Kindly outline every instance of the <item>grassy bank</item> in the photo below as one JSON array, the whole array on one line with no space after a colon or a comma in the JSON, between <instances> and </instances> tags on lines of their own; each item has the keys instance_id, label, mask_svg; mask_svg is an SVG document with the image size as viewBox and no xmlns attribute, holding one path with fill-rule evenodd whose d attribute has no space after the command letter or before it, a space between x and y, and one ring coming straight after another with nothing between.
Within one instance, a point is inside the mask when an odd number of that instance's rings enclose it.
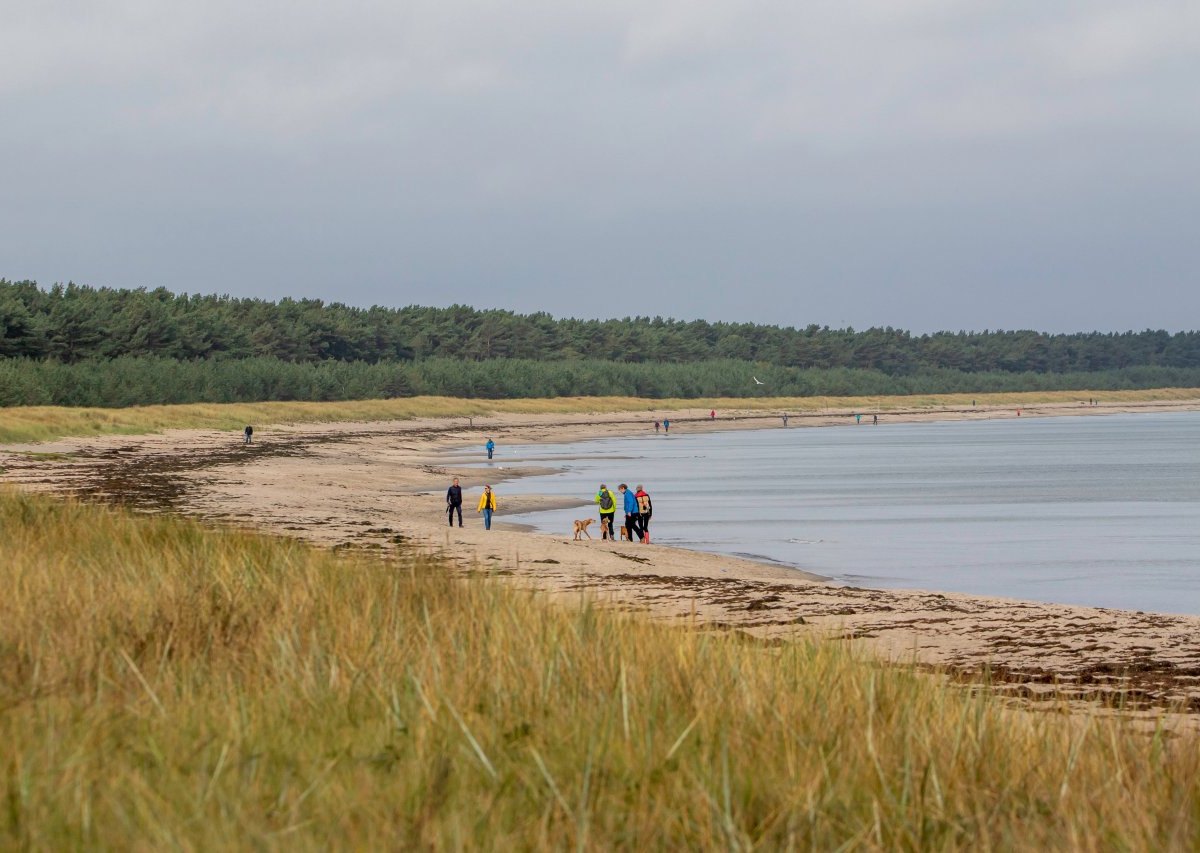
<instances>
[{"instance_id":1,"label":"grassy bank","mask_svg":"<svg viewBox=\"0 0 1200 853\"><path fill-rule=\"evenodd\" d=\"M1191 849L1200 843L1200 756L1195 738L1137 735L1116 722L1016 711L902 668L881 668L856 660L838 645L798 642L771 648L730 635L667 628L579 603L558 607L489 579L454 580L441 565L419 558L393 562L314 551L295 543L204 529L183 519L143 518L0 491L4 554L0 574L0 846L43 848L224 847L392 849L420 845L497 849L642 847L957 848Z\"/></svg>"},{"instance_id":2,"label":"grassy bank","mask_svg":"<svg viewBox=\"0 0 1200 853\"><path fill-rule=\"evenodd\" d=\"M559 414L606 412L651 412L714 407L724 414L732 410L807 413L829 410L894 411L904 409L961 409L973 406L1028 406L1043 403L1073 403L1096 396L1106 404L1200 399L1200 389L1169 388L1163 389L1096 392L1090 390L906 396L768 398L652 399L629 397L562 397L546 399L484 400L443 397L428 397L340 402L283 402L142 406L112 409L41 406L0 408L0 443L45 441L63 437L114 434L141 434L181 428L240 430L246 423L261 424L400 420L421 417L477 417L500 413Z\"/></svg>"}]
</instances>

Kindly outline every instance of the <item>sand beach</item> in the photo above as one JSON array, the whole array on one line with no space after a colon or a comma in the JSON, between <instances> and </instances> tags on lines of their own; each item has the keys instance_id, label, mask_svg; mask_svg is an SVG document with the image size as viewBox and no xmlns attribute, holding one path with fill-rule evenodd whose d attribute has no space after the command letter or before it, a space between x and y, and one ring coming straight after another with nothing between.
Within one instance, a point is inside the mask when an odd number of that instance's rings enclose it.
<instances>
[{"instance_id":1,"label":"sand beach","mask_svg":"<svg viewBox=\"0 0 1200 853\"><path fill-rule=\"evenodd\" d=\"M836 585L794 569L657 545L603 542L597 538L575 542L569 529L555 536L532 533L504 519L509 514L563 505L561 500L535 496L506 499L503 482L545 470L527 466L485 467L482 445L489 436L502 446L644 433L656 419L670 418L673 431L775 428L777 412L723 410L714 421L703 407L670 411L437 418L369 423L256 425L253 446L243 446L241 434L207 430L174 430L154 435L75 439L0 448L0 481L30 489L117 502L148 512L176 512L337 548L362 548L388 554L405 547L436 553L466 571L485 571L507 582L572 599L585 591L614 606L641 611L653 618L739 632L769 643L812 632L864 646L887 661L912 661L972 678L982 671L1015 695L1033 699L1056 690L1083 698L1121 688L1128 704L1154 710L1175 706L1200 715L1200 618L913 590L862 589ZM1119 412L1200 410L1200 400L1100 405L1046 404L1024 408L1021 417L1097 416ZM1017 417L1012 408L889 410L888 422ZM447 528L443 496L452 477L459 477L467 495L464 528ZM501 507L489 532L474 511L479 487L486 481L496 486ZM849 411L792 414L791 428L845 425ZM479 448L479 464L459 464L463 448ZM594 516L594 507L585 505L578 517Z\"/></svg>"}]
</instances>

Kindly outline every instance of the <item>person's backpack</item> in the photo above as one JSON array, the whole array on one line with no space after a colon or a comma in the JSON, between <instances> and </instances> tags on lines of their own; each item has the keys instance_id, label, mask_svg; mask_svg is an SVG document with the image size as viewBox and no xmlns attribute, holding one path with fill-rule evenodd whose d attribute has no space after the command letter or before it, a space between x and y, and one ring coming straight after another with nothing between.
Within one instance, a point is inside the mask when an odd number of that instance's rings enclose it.
<instances>
[{"instance_id":1,"label":"person's backpack","mask_svg":"<svg viewBox=\"0 0 1200 853\"><path fill-rule=\"evenodd\" d=\"M605 512L607 512L614 509L615 504L610 492L606 490L601 493L599 503L600 509Z\"/></svg>"},{"instance_id":2,"label":"person's backpack","mask_svg":"<svg viewBox=\"0 0 1200 853\"><path fill-rule=\"evenodd\" d=\"M648 495L637 496L637 503L639 508L639 512L646 514L651 513L650 500Z\"/></svg>"}]
</instances>

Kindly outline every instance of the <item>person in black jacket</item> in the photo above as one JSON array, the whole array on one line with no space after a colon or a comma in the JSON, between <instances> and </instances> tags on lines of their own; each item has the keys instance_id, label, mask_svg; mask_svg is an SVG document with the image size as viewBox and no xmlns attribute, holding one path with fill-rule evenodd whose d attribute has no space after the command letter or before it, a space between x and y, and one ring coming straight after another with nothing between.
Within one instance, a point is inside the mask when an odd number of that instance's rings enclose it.
<instances>
[{"instance_id":1,"label":"person in black jacket","mask_svg":"<svg viewBox=\"0 0 1200 853\"><path fill-rule=\"evenodd\" d=\"M448 489L446 497L447 505L447 511L449 526L453 527L454 521L454 515L457 511L458 523L459 528L463 527L462 514L462 492L458 478L454 478L452 484Z\"/></svg>"}]
</instances>

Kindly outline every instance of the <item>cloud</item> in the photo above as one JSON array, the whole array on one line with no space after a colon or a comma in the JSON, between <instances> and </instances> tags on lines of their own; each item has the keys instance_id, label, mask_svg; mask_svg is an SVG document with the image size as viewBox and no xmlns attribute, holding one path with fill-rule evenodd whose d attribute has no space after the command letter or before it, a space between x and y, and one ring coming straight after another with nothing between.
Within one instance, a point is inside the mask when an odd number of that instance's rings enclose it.
<instances>
[{"instance_id":1,"label":"cloud","mask_svg":"<svg viewBox=\"0 0 1200 853\"><path fill-rule=\"evenodd\" d=\"M1148 269L1139 306L1176 322L1170 293L1198 252L1165 224L1200 213L1200 173L1193 154L1200 129L1200 10L1177 0L1098 0L1052 4L1030 0L828 0L791 4L771 0L446 2L149 2L15 4L0 28L0 101L10 129L0 140L0 178L12 202L0 214L0 275L212 290L212 283L265 295L333 293L359 302L508 300L513 306L573 309L562 291L636 281L640 304L655 313L745 317L750 304L788 305L787 322L870 322L995 327L1017 310L993 294L1037 278L1074 289L1103 278L1110 325L1126 322L1128 301L1114 277ZM1046 323L1071 324L1066 298ZM597 299L594 312L636 310ZM911 297L895 299L897 281Z\"/></svg>"}]
</instances>

